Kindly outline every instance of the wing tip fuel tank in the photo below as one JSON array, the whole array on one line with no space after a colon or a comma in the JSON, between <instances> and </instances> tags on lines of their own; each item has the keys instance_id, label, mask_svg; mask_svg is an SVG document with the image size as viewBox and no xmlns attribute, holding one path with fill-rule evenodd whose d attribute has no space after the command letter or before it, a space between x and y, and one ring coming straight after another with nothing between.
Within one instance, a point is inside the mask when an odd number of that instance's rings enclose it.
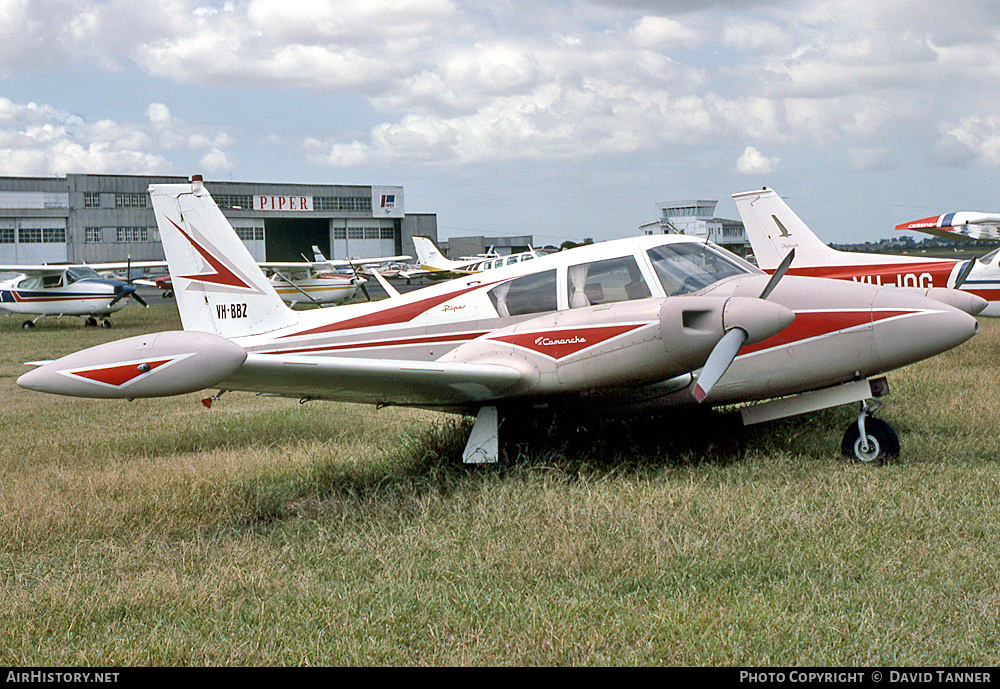
<instances>
[{"instance_id":1,"label":"wing tip fuel tank","mask_svg":"<svg viewBox=\"0 0 1000 689\"><path fill-rule=\"evenodd\" d=\"M20 387L53 394L106 399L131 399L185 394L210 387L233 374L247 358L247 352L240 346L218 335L194 331L169 331L133 337L89 348L47 363L20 376L16 381Z\"/></svg>"}]
</instances>

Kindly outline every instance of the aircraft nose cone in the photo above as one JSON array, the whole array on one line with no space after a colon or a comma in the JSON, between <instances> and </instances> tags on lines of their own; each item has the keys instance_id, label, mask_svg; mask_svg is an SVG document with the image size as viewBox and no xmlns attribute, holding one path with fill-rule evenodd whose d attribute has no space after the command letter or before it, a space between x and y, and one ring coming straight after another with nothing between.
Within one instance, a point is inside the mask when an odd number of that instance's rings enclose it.
<instances>
[{"instance_id":1,"label":"aircraft nose cone","mask_svg":"<svg viewBox=\"0 0 1000 689\"><path fill-rule=\"evenodd\" d=\"M985 299L966 291L947 288L929 288L926 293L928 297L947 304L967 313L974 316L978 315L987 307L988 303Z\"/></svg>"},{"instance_id":2,"label":"aircraft nose cone","mask_svg":"<svg viewBox=\"0 0 1000 689\"><path fill-rule=\"evenodd\" d=\"M877 291L873 298L871 310L875 348L884 370L902 366L933 356L962 344L976 334L979 324L972 315L934 299L908 293L904 290L893 288L882 288Z\"/></svg>"}]
</instances>

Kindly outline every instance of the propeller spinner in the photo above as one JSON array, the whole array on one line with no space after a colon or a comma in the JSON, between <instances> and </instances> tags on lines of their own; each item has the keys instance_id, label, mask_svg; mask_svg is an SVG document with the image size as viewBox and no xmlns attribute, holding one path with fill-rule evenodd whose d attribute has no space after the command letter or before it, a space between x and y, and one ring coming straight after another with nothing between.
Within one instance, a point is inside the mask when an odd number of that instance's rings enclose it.
<instances>
[{"instance_id":1,"label":"propeller spinner","mask_svg":"<svg viewBox=\"0 0 1000 689\"><path fill-rule=\"evenodd\" d=\"M771 308L765 314L759 306L733 318L734 323L725 333L713 349L703 368L693 392L694 396L698 402L702 402L717 382L725 373L735 359L740 349L749 337L748 324L752 322L755 329L761 327L762 316L769 320L774 319L774 325L779 327L773 332L778 332L788 326L792 320L784 321L786 314L777 311L772 307L777 307L794 317L788 310L775 304L770 304ZM761 301L766 300L788 269L794 257L794 249L792 249L774 272L759 297Z\"/></svg>"}]
</instances>

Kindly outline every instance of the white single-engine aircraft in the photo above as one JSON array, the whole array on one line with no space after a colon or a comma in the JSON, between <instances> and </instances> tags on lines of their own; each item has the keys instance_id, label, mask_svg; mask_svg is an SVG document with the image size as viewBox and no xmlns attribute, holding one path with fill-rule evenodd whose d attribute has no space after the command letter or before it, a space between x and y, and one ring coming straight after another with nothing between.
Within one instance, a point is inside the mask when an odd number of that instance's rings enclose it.
<instances>
[{"instance_id":1,"label":"white single-engine aircraft","mask_svg":"<svg viewBox=\"0 0 1000 689\"><path fill-rule=\"evenodd\" d=\"M49 264L33 265L0 265L0 273L18 273L17 277L0 282L0 308L12 313L36 316L22 323L24 329L31 329L38 320L46 316L82 316L86 326L96 326L99 318L103 327L111 328L110 314L126 306L129 298L146 307L145 301L138 295L130 281L104 278L98 272L162 267L166 265L164 261L134 262L129 261L81 265Z\"/></svg>"},{"instance_id":2,"label":"white single-engine aircraft","mask_svg":"<svg viewBox=\"0 0 1000 689\"><path fill-rule=\"evenodd\" d=\"M1000 270L995 261L984 263L980 260L925 258L883 254L837 251L822 242L772 189L733 195L758 266L767 272L773 272L788 251L794 249L796 253L795 265L789 270L789 274L839 279L885 286L901 287L943 300L966 311L981 298L986 303L979 313L984 316L1000 316Z\"/></svg>"},{"instance_id":3,"label":"white single-engine aircraft","mask_svg":"<svg viewBox=\"0 0 1000 689\"><path fill-rule=\"evenodd\" d=\"M792 255L772 277L714 245L677 235L645 236L588 245L372 302L303 311L290 310L267 281L197 176L190 184L151 185L150 194L168 261L184 330L138 336L89 348L39 366L17 379L21 387L62 395L128 399L183 394L208 388L273 394L291 397L419 407L477 415L463 458L465 462L492 462L499 458L498 419L518 409L583 406L609 414L665 409L679 405L753 403L742 408L744 422L752 423L844 404L864 402L844 435L843 450L858 461L880 462L899 453L898 440L889 425L872 416L874 400L888 391L883 373L953 348L976 334L977 320L966 312L909 291L857 283L782 275Z\"/></svg>"},{"instance_id":4,"label":"white single-engine aircraft","mask_svg":"<svg viewBox=\"0 0 1000 689\"><path fill-rule=\"evenodd\" d=\"M446 258L433 241L426 236L416 235L412 237L420 270L400 271L398 276L407 278L424 277L431 279L448 279L508 266L536 258L543 254L532 249L528 251L504 256L493 254L465 258L461 260L453 260Z\"/></svg>"}]
</instances>

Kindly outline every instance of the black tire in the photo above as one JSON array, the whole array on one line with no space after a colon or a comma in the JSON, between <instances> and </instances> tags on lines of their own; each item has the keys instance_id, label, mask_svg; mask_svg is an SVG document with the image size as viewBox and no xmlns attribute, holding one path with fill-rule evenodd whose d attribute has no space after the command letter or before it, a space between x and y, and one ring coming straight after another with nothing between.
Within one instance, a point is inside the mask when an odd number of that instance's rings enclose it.
<instances>
[{"instance_id":1,"label":"black tire","mask_svg":"<svg viewBox=\"0 0 1000 689\"><path fill-rule=\"evenodd\" d=\"M32 328L35 327L35 326L34 322L29 320L22 323L22 329L23 329L27 330Z\"/></svg>"},{"instance_id":2,"label":"black tire","mask_svg":"<svg viewBox=\"0 0 1000 689\"><path fill-rule=\"evenodd\" d=\"M882 465L890 461L897 459L900 453L900 447L898 436L888 423L876 418L870 417L865 420L865 427L870 449L867 453L861 451L860 433L857 422L851 423L845 431L842 441L842 453L847 459L860 464Z\"/></svg>"}]
</instances>

